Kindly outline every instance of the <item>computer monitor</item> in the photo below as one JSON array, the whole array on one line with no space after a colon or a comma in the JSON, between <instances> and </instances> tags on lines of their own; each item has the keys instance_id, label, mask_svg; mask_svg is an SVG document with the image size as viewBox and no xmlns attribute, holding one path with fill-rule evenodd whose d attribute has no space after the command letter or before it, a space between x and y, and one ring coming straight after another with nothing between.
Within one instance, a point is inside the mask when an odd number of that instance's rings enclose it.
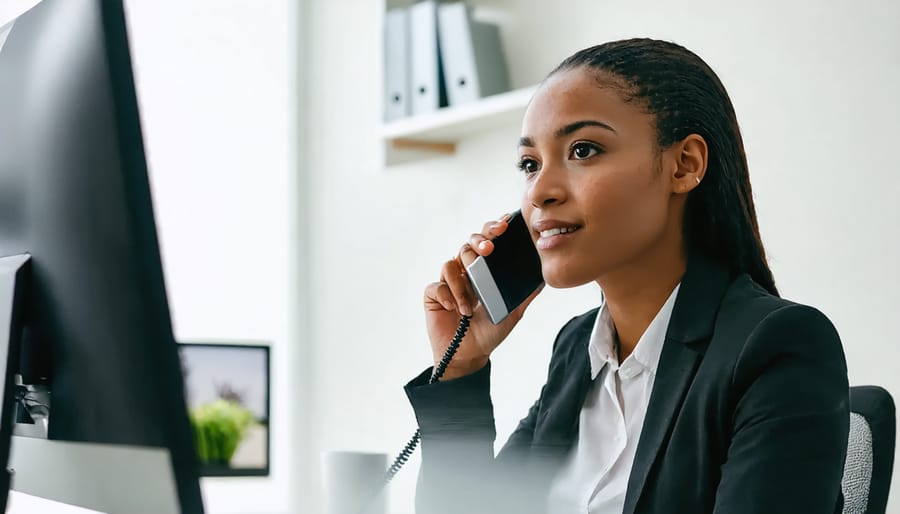
<instances>
[{"instance_id":1,"label":"computer monitor","mask_svg":"<svg viewBox=\"0 0 900 514\"><path fill-rule=\"evenodd\" d=\"M9 359L3 397L14 404L16 421L11 439L12 488L20 492L105 512L203 512L193 437L187 413L179 357L171 325L155 227L122 0L44 0L15 20L0 51L0 292L0 348L8 336Z\"/></svg>"}]
</instances>

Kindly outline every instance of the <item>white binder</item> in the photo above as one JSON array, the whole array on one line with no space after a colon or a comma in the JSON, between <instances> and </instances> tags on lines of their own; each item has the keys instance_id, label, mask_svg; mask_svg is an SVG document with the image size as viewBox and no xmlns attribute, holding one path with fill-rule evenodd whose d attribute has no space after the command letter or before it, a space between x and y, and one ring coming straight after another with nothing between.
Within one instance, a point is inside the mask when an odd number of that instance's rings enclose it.
<instances>
[{"instance_id":1,"label":"white binder","mask_svg":"<svg viewBox=\"0 0 900 514\"><path fill-rule=\"evenodd\" d=\"M438 11L440 44L448 97L450 105L461 104L510 90L508 71L500 40L499 28L493 24L479 22L472 19L471 10L464 2L455 2L440 5Z\"/></svg>"},{"instance_id":2,"label":"white binder","mask_svg":"<svg viewBox=\"0 0 900 514\"><path fill-rule=\"evenodd\" d=\"M414 4L409 7L410 20L412 85L411 89L412 101L412 114L416 115L435 111L440 108L447 105L440 61L441 57L438 42L437 12L438 0L426 0Z\"/></svg>"},{"instance_id":3,"label":"white binder","mask_svg":"<svg viewBox=\"0 0 900 514\"><path fill-rule=\"evenodd\" d=\"M383 100L385 121L395 120L407 116L411 113L410 86L410 37L409 14L408 10L404 8L396 8L386 11L384 27L384 96Z\"/></svg>"}]
</instances>

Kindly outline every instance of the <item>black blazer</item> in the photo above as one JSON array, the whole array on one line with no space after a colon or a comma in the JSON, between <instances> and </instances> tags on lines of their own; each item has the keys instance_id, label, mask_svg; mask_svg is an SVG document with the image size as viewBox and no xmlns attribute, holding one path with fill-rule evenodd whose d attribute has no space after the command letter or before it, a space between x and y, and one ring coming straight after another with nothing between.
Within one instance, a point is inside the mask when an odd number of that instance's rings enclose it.
<instances>
[{"instance_id":1,"label":"black blazer","mask_svg":"<svg viewBox=\"0 0 900 514\"><path fill-rule=\"evenodd\" d=\"M839 513L843 502L839 493L849 429L848 378L841 342L831 322L816 309L770 295L746 274L733 277L721 266L697 254L691 255L672 313L627 488L624 514L671 513ZM490 363L472 375L428 385L431 367L404 386L420 426L423 451L416 496L417 513L467 512L544 512L549 485L578 437L579 413L591 384L587 347L598 308L569 321L559 332L553 347L547 380L540 395L496 457L492 448L496 436L490 392Z\"/></svg>"}]
</instances>

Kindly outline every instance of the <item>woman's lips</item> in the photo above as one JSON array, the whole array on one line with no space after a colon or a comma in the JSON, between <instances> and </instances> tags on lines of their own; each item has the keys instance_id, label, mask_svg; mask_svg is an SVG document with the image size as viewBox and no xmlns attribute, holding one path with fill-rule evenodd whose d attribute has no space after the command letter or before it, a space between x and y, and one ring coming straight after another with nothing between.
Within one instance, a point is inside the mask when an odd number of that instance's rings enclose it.
<instances>
[{"instance_id":1,"label":"woman's lips","mask_svg":"<svg viewBox=\"0 0 900 514\"><path fill-rule=\"evenodd\" d=\"M541 236L536 242L536 248L539 250L548 250L555 249L569 242L578 235L581 229L580 226L573 231L547 236Z\"/></svg>"}]
</instances>

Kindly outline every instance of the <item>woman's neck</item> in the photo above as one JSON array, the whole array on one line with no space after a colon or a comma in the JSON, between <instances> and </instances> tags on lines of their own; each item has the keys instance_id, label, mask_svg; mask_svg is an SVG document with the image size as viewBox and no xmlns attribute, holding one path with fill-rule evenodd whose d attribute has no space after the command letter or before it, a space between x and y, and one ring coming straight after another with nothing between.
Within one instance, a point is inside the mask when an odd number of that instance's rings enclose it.
<instances>
[{"instance_id":1,"label":"woman's neck","mask_svg":"<svg viewBox=\"0 0 900 514\"><path fill-rule=\"evenodd\" d=\"M630 263L626 266L606 274L597 280L601 288L618 336L618 355L620 364L633 352L639 340L683 276L687 265L687 259L678 244L677 251L650 251L645 253L643 257Z\"/></svg>"}]
</instances>

